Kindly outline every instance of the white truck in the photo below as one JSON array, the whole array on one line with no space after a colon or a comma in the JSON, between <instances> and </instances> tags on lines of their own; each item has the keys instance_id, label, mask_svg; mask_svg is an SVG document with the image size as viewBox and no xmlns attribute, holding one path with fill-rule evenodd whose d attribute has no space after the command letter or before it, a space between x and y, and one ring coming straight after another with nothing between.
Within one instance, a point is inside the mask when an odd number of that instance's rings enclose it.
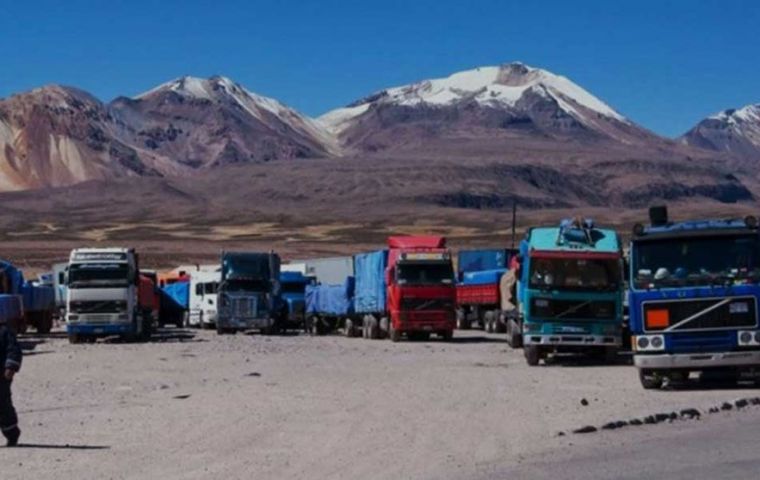
<instances>
[{"instance_id":1,"label":"white truck","mask_svg":"<svg viewBox=\"0 0 760 480\"><path fill-rule=\"evenodd\" d=\"M200 328L214 328L216 323L217 311L217 293L218 287L221 281L221 270L217 264L216 270L211 270L199 269L190 273L189 309L188 324L193 327Z\"/></svg>"},{"instance_id":2,"label":"white truck","mask_svg":"<svg viewBox=\"0 0 760 480\"><path fill-rule=\"evenodd\" d=\"M67 287L66 300L66 323L68 336L70 343L78 343L84 341L93 341L99 337L118 335L125 340L131 341L148 338L151 332L152 322L150 312L141 307L139 296L141 283L137 255L132 248L81 248L72 250L65 278Z\"/></svg>"}]
</instances>

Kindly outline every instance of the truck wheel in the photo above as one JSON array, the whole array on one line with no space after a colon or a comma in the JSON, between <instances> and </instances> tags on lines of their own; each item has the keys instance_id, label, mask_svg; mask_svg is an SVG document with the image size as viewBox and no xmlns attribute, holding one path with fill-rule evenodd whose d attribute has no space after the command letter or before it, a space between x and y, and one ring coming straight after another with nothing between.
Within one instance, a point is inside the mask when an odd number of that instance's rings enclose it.
<instances>
[{"instance_id":1,"label":"truck wheel","mask_svg":"<svg viewBox=\"0 0 760 480\"><path fill-rule=\"evenodd\" d=\"M440 333L441 337L443 341L448 342L452 341L454 333L453 330L447 330Z\"/></svg>"},{"instance_id":2,"label":"truck wheel","mask_svg":"<svg viewBox=\"0 0 760 480\"><path fill-rule=\"evenodd\" d=\"M541 357L541 353L539 347L535 345L525 345L524 348L524 355L529 366L537 366L539 363Z\"/></svg>"},{"instance_id":3,"label":"truck wheel","mask_svg":"<svg viewBox=\"0 0 760 480\"><path fill-rule=\"evenodd\" d=\"M646 369L639 369L639 377L641 384L644 389L660 389L663 384L663 377L655 371Z\"/></svg>"},{"instance_id":4,"label":"truck wheel","mask_svg":"<svg viewBox=\"0 0 760 480\"><path fill-rule=\"evenodd\" d=\"M380 337L380 333L379 324L378 320L373 317L370 320L368 328L368 334L370 339L379 339Z\"/></svg>"},{"instance_id":5,"label":"truck wheel","mask_svg":"<svg viewBox=\"0 0 760 480\"><path fill-rule=\"evenodd\" d=\"M69 343L72 344L77 344L81 343L82 339L79 335L75 334L69 334L68 337Z\"/></svg>"},{"instance_id":6,"label":"truck wheel","mask_svg":"<svg viewBox=\"0 0 760 480\"><path fill-rule=\"evenodd\" d=\"M353 333L354 328L353 323L351 319L346 319L344 323L344 327L345 335L348 338L352 338L354 335L354 331Z\"/></svg>"},{"instance_id":7,"label":"truck wheel","mask_svg":"<svg viewBox=\"0 0 760 480\"><path fill-rule=\"evenodd\" d=\"M401 339L401 332L393 327L392 323L390 326L389 337L392 342L399 342Z\"/></svg>"},{"instance_id":8,"label":"truck wheel","mask_svg":"<svg viewBox=\"0 0 760 480\"><path fill-rule=\"evenodd\" d=\"M390 326L390 319L387 317L383 317L380 319L379 326L379 330L380 338L387 338L389 334Z\"/></svg>"},{"instance_id":9,"label":"truck wheel","mask_svg":"<svg viewBox=\"0 0 760 480\"><path fill-rule=\"evenodd\" d=\"M483 316L483 321L484 331L487 333L494 333L495 330L494 325L495 321L494 317L494 313L491 311L487 311Z\"/></svg>"},{"instance_id":10,"label":"truck wheel","mask_svg":"<svg viewBox=\"0 0 760 480\"><path fill-rule=\"evenodd\" d=\"M46 317L41 320L38 324L37 329L38 333L43 334L47 334L51 332L53 322L52 317Z\"/></svg>"},{"instance_id":11,"label":"truck wheel","mask_svg":"<svg viewBox=\"0 0 760 480\"><path fill-rule=\"evenodd\" d=\"M506 317L502 314L495 315L495 320L494 329L495 333L502 333L502 334L506 332Z\"/></svg>"},{"instance_id":12,"label":"truck wheel","mask_svg":"<svg viewBox=\"0 0 760 480\"><path fill-rule=\"evenodd\" d=\"M471 328L471 320L468 319L465 311L461 308L456 310L456 328L462 330L467 330Z\"/></svg>"},{"instance_id":13,"label":"truck wheel","mask_svg":"<svg viewBox=\"0 0 760 480\"><path fill-rule=\"evenodd\" d=\"M522 348L523 345L521 332L520 334L519 329L516 321L512 318L508 318L506 321L506 341L509 346L514 349Z\"/></svg>"}]
</instances>

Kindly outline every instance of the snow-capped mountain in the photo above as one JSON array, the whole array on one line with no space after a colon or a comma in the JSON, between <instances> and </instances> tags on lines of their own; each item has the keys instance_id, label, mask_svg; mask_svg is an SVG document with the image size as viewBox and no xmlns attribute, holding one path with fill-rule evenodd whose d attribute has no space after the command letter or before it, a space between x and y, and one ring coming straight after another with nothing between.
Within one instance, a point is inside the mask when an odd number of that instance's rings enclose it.
<instances>
[{"instance_id":1,"label":"snow-capped mountain","mask_svg":"<svg viewBox=\"0 0 760 480\"><path fill-rule=\"evenodd\" d=\"M738 109L729 109L704 119L680 138L683 143L698 147L717 151L730 152L742 157L760 159L760 104L754 104Z\"/></svg>"},{"instance_id":2,"label":"snow-capped mountain","mask_svg":"<svg viewBox=\"0 0 760 480\"><path fill-rule=\"evenodd\" d=\"M334 137L318 123L273 99L255 94L225 77L215 76L210 78L183 77L163 84L134 98L120 98L111 103L110 110L117 122L123 126L121 133L132 142L159 154L174 158L180 163L194 168L241 162L254 162L303 157L321 157L338 153Z\"/></svg>"},{"instance_id":3,"label":"snow-capped mountain","mask_svg":"<svg viewBox=\"0 0 760 480\"><path fill-rule=\"evenodd\" d=\"M368 145L382 148L400 144L399 139L405 137L400 130L411 127L417 130L417 136L425 134L418 130L429 130L431 121L445 126L436 134L459 136L464 128L470 132L477 129L498 130L508 130L562 137L569 134L610 139L626 143L654 136L631 122L602 101L567 78L519 63L511 63L499 66L482 67L453 74L448 77L423 81L381 91L342 108L327 113L318 119L324 126L337 135L347 145ZM379 138L377 133L389 129L395 130L389 139Z\"/></svg>"}]
</instances>

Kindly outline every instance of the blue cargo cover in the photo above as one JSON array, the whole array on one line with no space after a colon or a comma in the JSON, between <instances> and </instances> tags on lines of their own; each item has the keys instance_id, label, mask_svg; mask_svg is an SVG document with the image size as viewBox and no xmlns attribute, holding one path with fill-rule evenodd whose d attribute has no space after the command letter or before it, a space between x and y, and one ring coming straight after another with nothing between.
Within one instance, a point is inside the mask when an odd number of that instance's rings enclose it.
<instances>
[{"instance_id":1,"label":"blue cargo cover","mask_svg":"<svg viewBox=\"0 0 760 480\"><path fill-rule=\"evenodd\" d=\"M482 249L480 250L463 250L458 253L457 271L460 273L460 279L463 273L507 268L508 257L506 249Z\"/></svg>"},{"instance_id":2,"label":"blue cargo cover","mask_svg":"<svg viewBox=\"0 0 760 480\"><path fill-rule=\"evenodd\" d=\"M384 312L386 308L386 300L387 288L385 276L385 272L387 265L388 254L387 249L373 252L354 255L354 267L356 278L356 290L354 298L354 309L356 313L375 313Z\"/></svg>"},{"instance_id":3,"label":"blue cargo cover","mask_svg":"<svg viewBox=\"0 0 760 480\"><path fill-rule=\"evenodd\" d=\"M23 306L26 311L52 311L55 306L55 291L54 287L45 285L37 285L27 282L21 285L21 293L23 300Z\"/></svg>"},{"instance_id":4,"label":"blue cargo cover","mask_svg":"<svg viewBox=\"0 0 760 480\"><path fill-rule=\"evenodd\" d=\"M12 264L4 260L0 260L0 293L15 294L21 294L24 281L23 273Z\"/></svg>"},{"instance_id":5,"label":"blue cargo cover","mask_svg":"<svg viewBox=\"0 0 760 480\"><path fill-rule=\"evenodd\" d=\"M340 315L345 315L353 313L354 277L348 277L344 283L340 285L329 285L325 284L311 285L307 285L305 291L306 310L307 314Z\"/></svg>"},{"instance_id":6,"label":"blue cargo cover","mask_svg":"<svg viewBox=\"0 0 760 480\"><path fill-rule=\"evenodd\" d=\"M20 319L22 315L22 301L20 295L4 294L0 294L0 324L5 324Z\"/></svg>"},{"instance_id":7,"label":"blue cargo cover","mask_svg":"<svg viewBox=\"0 0 760 480\"><path fill-rule=\"evenodd\" d=\"M460 284L467 285L482 285L498 283L503 275L508 270L504 268L498 268L500 269L484 270L486 271L468 272L464 273L463 280Z\"/></svg>"},{"instance_id":8,"label":"blue cargo cover","mask_svg":"<svg viewBox=\"0 0 760 480\"><path fill-rule=\"evenodd\" d=\"M177 306L184 310L189 309L189 282L176 282L160 288L164 295L165 296L169 297Z\"/></svg>"}]
</instances>

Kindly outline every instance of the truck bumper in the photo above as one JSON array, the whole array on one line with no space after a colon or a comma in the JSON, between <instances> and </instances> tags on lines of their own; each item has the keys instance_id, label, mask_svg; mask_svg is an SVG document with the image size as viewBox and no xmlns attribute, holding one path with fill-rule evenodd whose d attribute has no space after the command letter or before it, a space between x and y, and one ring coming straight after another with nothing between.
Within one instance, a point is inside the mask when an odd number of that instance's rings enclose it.
<instances>
[{"instance_id":1,"label":"truck bumper","mask_svg":"<svg viewBox=\"0 0 760 480\"><path fill-rule=\"evenodd\" d=\"M133 326L130 322L123 324L100 324L96 325L76 324L67 324L66 329L69 334L94 336L117 335L133 333Z\"/></svg>"},{"instance_id":2,"label":"truck bumper","mask_svg":"<svg viewBox=\"0 0 760 480\"><path fill-rule=\"evenodd\" d=\"M730 352L697 353L689 354L667 354L645 355L634 355L634 365L640 369L676 369L726 367L760 366L760 351L734 351Z\"/></svg>"},{"instance_id":3,"label":"truck bumper","mask_svg":"<svg viewBox=\"0 0 760 480\"><path fill-rule=\"evenodd\" d=\"M528 345L553 346L588 347L618 347L622 345L622 338L619 336L603 335L590 335L580 334L576 335L558 334L554 335L534 334L526 334L523 334L523 344Z\"/></svg>"},{"instance_id":4,"label":"truck bumper","mask_svg":"<svg viewBox=\"0 0 760 480\"><path fill-rule=\"evenodd\" d=\"M238 329L242 330L249 329L263 329L271 327L274 323L273 318L224 318L217 316L216 321L218 327L221 328Z\"/></svg>"}]
</instances>

